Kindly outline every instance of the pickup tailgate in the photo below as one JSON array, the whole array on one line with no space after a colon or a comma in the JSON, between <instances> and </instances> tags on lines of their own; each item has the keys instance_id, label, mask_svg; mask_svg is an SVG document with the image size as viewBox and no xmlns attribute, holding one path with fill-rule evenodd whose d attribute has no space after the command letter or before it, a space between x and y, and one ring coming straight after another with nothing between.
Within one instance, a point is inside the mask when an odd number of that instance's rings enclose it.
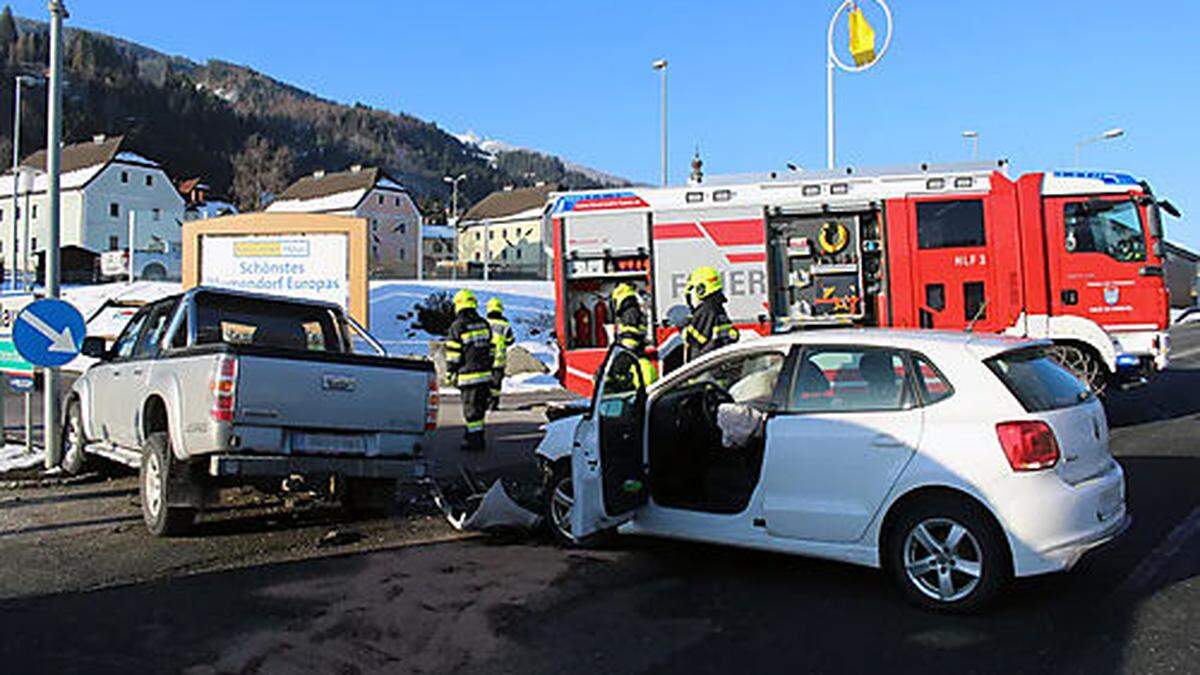
<instances>
[{"instance_id":1,"label":"pickup tailgate","mask_svg":"<svg viewBox=\"0 0 1200 675\"><path fill-rule=\"evenodd\" d=\"M237 391L234 423L277 427L318 432L423 434L425 427L429 378L433 377L432 367L420 361L360 355L313 355L282 353L278 355L240 352L238 356Z\"/></svg>"}]
</instances>

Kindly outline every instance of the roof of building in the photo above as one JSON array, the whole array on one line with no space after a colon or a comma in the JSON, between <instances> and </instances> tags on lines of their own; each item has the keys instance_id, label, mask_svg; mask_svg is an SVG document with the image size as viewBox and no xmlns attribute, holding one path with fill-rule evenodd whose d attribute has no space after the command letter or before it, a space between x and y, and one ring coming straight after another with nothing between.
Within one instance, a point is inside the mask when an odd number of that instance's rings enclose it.
<instances>
[{"instance_id":1,"label":"roof of building","mask_svg":"<svg viewBox=\"0 0 1200 675\"><path fill-rule=\"evenodd\" d=\"M186 195L197 188L208 190L208 185L204 183L200 177L194 177L192 178L183 180L178 183L178 188L179 192Z\"/></svg>"},{"instance_id":2,"label":"roof of building","mask_svg":"<svg viewBox=\"0 0 1200 675\"><path fill-rule=\"evenodd\" d=\"M549 194L557 189L556 185L546 184L533 187L525 188L506 189L493 192L476 204L462 217L462 221L478 221L503 218L534 209L542 209L546 204Z\"/></svg>"},{"instance_id":3,"label":"roof of building","mask_svg":"<svg viewBox=\"0 0 1200 675\"><path fill-rule=\"evenodd\" d=\"M86 141L66 145L62 147L60 155L60 172L66 173L94 166L106 164L116 158L121 149L124 138L120 136L108 137L99 135ZM20 164L28 166L44 171L47 163L46 149L42 149L24 158Z\"/></svg>"},{"instance_id":4,"label":"roof of building","mask_svg":"<svg viewBox=\"0 0 1200 675\"><path fill-rule=\"evenodd\" d=\"M403 185L388 176L382 169L375 167L353 167L345 171L332 173L318 171L301 178L292 184L279 195L279 200L309 200L357 190L367 190L382 183L382 187L403 190Z\"/></svg>"}]
</instances>

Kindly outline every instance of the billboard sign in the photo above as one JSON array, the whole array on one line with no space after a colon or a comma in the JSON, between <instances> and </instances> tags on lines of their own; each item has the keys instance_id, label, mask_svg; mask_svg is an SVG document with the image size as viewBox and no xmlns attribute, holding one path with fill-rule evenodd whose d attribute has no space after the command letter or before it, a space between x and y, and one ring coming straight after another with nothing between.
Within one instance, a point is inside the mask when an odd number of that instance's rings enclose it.
<instances>
[{"instance_id":1,"label":"billboard sign","mask_svg":"<svg viewBox=\"0 0 1200 675\"><path fill-rule=\"evenodd\" d=\"M331 302L349 308L349 246L347 233L298 233L275 235L204 234L200 239L200 281L203 285Z\"/></svg>"}]
</instances>

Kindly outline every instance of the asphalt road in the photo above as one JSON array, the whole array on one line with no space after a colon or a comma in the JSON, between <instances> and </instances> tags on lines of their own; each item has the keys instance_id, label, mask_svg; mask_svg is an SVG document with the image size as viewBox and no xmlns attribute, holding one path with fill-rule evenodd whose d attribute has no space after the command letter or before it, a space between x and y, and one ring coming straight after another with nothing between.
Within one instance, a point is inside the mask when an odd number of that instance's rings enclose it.
<instances>
[{"instance_id":1,"label":"asphalt road","mask_svg":"<svg viewBox=\"0 0 1200 675\"><path fill-rule=\"evenodd\" d=\"M161 558L169 547L204 546L191 540L162 545L130 528L123 545L145 560L142 577L71 585L54 577L23 585L12 578L36 574L35 565L57 565L78 543L27 541L21 548L48 549L19 567L7 562L15 551L5 541L36 535L14 531L4 517L42 506L0 507L0 668L7 672L631 672L795 672L1195 673L1200 660L1200 346L1200 328L1175 331L1173 367L1147 388L1113 395L1108 404L1114 451L1126 470L1134 524L1123 538L1086 558L1074 572L1023 581L981 616L945 617L906 606L876 571L792 557L672 542L627 539L606 550L571 552L537 540L501 544L477 538L432 544L420 537L387 540L391 548L288 562L227 561L210 572L203 564L163 575ZM524 412L516 420L493 426L493 433L513 437L484 470L512 470L533 444ZM206 538L239 541L255 538L214 525ZM295 524L267 530L284 539L310 525ZM105 529L83 529L87 536L104 540L114 535ZM104 564L100 557L75 561L80 567ZM447 531L429 519L426 535Z\"/></svg>"}]
</instances>

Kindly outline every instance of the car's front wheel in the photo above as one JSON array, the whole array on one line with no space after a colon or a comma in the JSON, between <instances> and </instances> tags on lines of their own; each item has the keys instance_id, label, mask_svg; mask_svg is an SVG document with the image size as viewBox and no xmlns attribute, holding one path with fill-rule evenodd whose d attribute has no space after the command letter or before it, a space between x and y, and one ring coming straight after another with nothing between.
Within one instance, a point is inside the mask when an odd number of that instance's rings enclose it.
<instances>
[{"instance_id":1,"label":"car's front wheel","mask_svg":"<svg viewBox=\"0 0 1200 675\"><path fill-rule=\"evenodd\" d=\"M928 497L906 507L894 521L886 539L885 560L899 589L910 601L930 609L959 612L975 610L993 598L1011 579L1011 559L1002 533L992 519L977 505L964 499L938 495Z\"/></svg>"},{"instance_id":2,"label":"car's front wheel","mask_svg":"<svg viewBox=\"0 0 1200 675\"><path fill-rule=\"evenodd\" d=\"M577 538L572 534L571 521L571 513L574 506L574 494L572 486L571 465L569 461L559 461L548 470L543 492L544 506L544 518L556 542L563 546L574 547L579 545Z\"/></svg>"},{"instance_id":3,"label":"car's front wheel","mask_svg":"<svg viewBox=\"0 0 1200 675\"><path fill-rule=\"evenodd\" d=\"M71 399L69 403L65 421L61 436L61 467L67 474L76 475L84 473L88 469L89 459L85 451L86 441L83 432L80 403L78 399Z\"/></svg>"}]
</instances>

